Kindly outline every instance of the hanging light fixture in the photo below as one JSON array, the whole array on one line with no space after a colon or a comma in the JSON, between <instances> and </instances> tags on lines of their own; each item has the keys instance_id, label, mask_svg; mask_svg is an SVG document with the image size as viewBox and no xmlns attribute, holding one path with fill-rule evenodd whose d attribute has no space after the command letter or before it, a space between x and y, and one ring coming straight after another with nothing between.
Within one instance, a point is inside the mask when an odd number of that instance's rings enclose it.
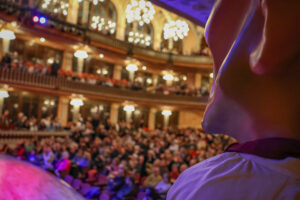
<instances>
[{"instance_id":1,"label":"hanging light fixture","mask_svg":"<svg viewBox=\"0 0 300 200\"><path fill-rule=\"evenodd\" d=\"M70 101L70 105L78 107L79 106L83 106L84 104L82 100L83 99L73 99Z\"/></svg>"},{"instance_id":2,"label":"hanging light fixture","mask_svg":"<svg viewBox=\"0 0 300 200\"><path fill-rule=\"evenodd\" d=\"M141 27L144 23L149 24L153 18L155 13L155 11L154 7L151 2L143 0L131 0L131 2L128 6L127 4L126 13L126 18L128 23L131 23L137 21Z\"/></svg>"},{"instance_id":3,"label":"hanging light fixture","mask_svg":"<svg viewBox=\"0 0 300 200\"><path fill-rule=\"evenodd\" d=\"M0 98L8 98L9 97L9 93L5 90L0 90Z\"/></svg>"},{"instance_id":4,"label":"hanging light fixture","mask_svg":"<svg viewBox=\"0 0 300 200\"><path fill-rule=\"evenodd\" d=\"M123 109L123 110L127 112L131 112L135 111L135 107L132 105L125 105Z\"/></svg>"},{"instance_id":5,"label":"hanging light fixture","mask_svg":"<svg viewBox=\"0 0 300 200\"><path fill-rule=\"evenodd\" d=\"M174 76L172 74L168 73L169 74L165 74L163 77L163 79L167 81L171 81L174 80Z\"/></svg>"},{"instance_id":6,"label":"hanging light fixture","mask_svg":"<svg viewBox=\"0 0 300 200\"><path fill-rule=\"evenodd\" d=\"M126 66L126 70L132 72L134 72L138 70L138 66L135 64L129 64Z\"/></svg>"},{"instance_id":7,"label":"hanging light fixture","mask_svg":"<svg viewBox=\"0 0 300 200\"><path fill-rule=\"evenodd\" d=\"M168 110L163 110L162 113L163 116L168 116L172 115L172 111Z\"/></svg>"},{"instance_id":8,"label":"hanging light fixture","mask_svg":"<svg viewBox=\"0 0 300 200\"><path fill-rule=\"evenodd\" d=\"M88 58L88 54L87 51L83 50L77 50L74 54L75 57L84 59L87 58Z\"/></svg>"},{"instance_id":9,"label":"hanging light fixture","mask_svg":"<svg viewBox=\"0 0 300 200\"><path fill-rule=\"evenodd\" d=\"M16 39L15 33L13 31L5 29L2 29L0 32L0 38L7 39L8 40L12 40Z\"/></svg>"},{"instance_id":10,"label":"hanging light fixture","mask_svg":"<svg viewBox=\"0 0 300 200\"><path fill-rule=\"evenodd\" d=\"M164 39L173 39L175 41L179 41L177 40L182 39L188 35L189 29L188 25L185 21L181 20L177 20L175 21L171 21L168 23L164 25Z\"/></svg>"},{"instance_id":11,"label":"hanging light fixture","mask_svg":"<svg viewBox=\"0 0 300 200\"><path fill-rule=\"evenodd\" d=\"M69 5L69 1L67 0L59 0L61 1L55 0L43 0L41 4L41 9L48 11L50 11L54 13L55 14L61 14L65 16L67 16L68 12Z\"/></svg>"},{"instance_id":12,"label":"hanging light fixture","mask_svg":"<svg viewBox=\"0 0 300 200\"><path fill-rule=\"evenodd\" d=\"M110 34L114 34L116 31L116 24L115 20L99 16L93 16L92 19L91 27L96 30L100 32L109 32Z\"/></svg>"}]
</instances>

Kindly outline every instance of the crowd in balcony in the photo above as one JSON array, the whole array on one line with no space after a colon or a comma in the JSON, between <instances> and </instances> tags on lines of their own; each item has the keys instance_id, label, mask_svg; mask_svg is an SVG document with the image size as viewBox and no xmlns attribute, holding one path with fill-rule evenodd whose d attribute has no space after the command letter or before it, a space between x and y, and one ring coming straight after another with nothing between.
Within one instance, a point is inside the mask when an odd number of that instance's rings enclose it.
<instances>
[{"instance_id":1,"label":"crowd in balcony","mask_svg":"<svg viewBox=\"0 0 300 200\"><path fill-rule=\"evenodd\" d=\"M58 119L51 114L50 114L38 121L36 117L32 116L28 117L24 113L20 112L17 114L16 120L13 120L10 114L9 110L5 110L1 116L0 121L0 130L23 130L28 131L26 130L33 131L59 131L63 129L63 128Z\"/></svg>"},{"instance_id":2,"label":"crowd in balcony","mask_svg":"<svg viewBox=\"0 0 300 200\"><path fill-rule=\"evenodd\" d=\"M194 88L188 87L185 83L178 85L168 86L165 84L159 84L155 85L152 83L146 86L138 77L133 81L128 81L124 79L119 80L102 75L85 73L76 73L71 70L66 70L62 69L60 65L55 61L50 65L44 65L21 59L17 52L14 52L12 55L8 54L4 55L0 63L1 67L9 69L16 70L33 74L57 76L65 78L69 80L77 81L93 85L101 85L109 87L124 88L139 91L143 90L148 92L165 94L166 95L173 94L173 95L196 96L200 97L209 95L209 89L206 85L200 88Z\"/></svg>"},{"instance_id":3,"label":"crowd in balcony","mask_svg":"<svg viewBox=\"0 0 300 200\"><path fill-rule=\"evenodd\" d=\"M14 148L4 145L1 149L1 153L11 155L29 162L46 170L63 179L87 198L97 198L101 199L101 195L114 199L129 199L133 199L137 196L143 196L144 199L164 199L168 190L174 182L183 171L199 162L223 152L224 149L235 140L225 135L215 135L205 134L200 130L187 128L183 129L172 128L166 129L158 129L150 131L141 125L137 127L130 123L120 122L114 126L110 124L109 120L101 121L93 117L89 117L85 120L79 116L77 121L69 123L68 128L73 133L71 137L61 138L56 138L52 137L41 140L37 138L30 139L26 139L20 143Z\"/></svg>"}]
</instances>

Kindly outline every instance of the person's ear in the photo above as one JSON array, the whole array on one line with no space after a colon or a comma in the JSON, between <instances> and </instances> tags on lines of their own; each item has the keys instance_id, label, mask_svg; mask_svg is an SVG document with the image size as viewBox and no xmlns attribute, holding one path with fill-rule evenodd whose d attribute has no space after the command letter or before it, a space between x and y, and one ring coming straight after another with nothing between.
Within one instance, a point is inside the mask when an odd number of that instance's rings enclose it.
<instances>
[{"instance_id":1,"label":"person's ear","mask_svg":"<svg viewBox=\"0 0 300 200\"><path fill-rule=\"evenodd\" d=\"M263 34L260 41L256 47L251 53L250 58L250 64L251 68L255 73L260 74L269 74L278 73L286 69L289 65L293 64L299 55L300 51L300 29L299 25L300 15L300 0L261 0L261 10L264 16L264 25Z\"/></svg>"}]
</instances>

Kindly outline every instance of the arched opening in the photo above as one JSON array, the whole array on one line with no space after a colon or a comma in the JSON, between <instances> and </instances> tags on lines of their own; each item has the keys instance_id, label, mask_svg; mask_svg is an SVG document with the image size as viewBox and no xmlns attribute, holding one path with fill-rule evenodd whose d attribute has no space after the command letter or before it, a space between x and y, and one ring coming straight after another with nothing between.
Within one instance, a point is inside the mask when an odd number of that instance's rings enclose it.
<instances>
[{"instance_id":1,"label":"arched opening","mask_svg":"<svg viewBox=\"0 0 300 200\"><path fill-rule=\"evenodd\" d=\"M115 7L113 3L109 0L105 0L101 1L84 1L80 2L78 16L78 24L80 24L84 26L88 26L91 29L95 31L100 32L107 35L115 35L117 26L117 12Z\"/></svg>"}]
</instances>

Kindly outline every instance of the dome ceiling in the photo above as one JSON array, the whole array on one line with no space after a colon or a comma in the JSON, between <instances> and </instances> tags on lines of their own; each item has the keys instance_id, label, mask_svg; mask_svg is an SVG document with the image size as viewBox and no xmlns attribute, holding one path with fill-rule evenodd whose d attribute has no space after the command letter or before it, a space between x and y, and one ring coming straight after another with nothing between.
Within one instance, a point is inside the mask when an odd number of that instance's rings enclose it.
<instances>
[{"instance_id":1,"label":"dome ceiling","mask_svg":"<svg viewBox=\"0 0 300 200\"><path fill-rule=\"evenodd\" d=\"M213 4L216 0L149 0L151 1L155 4L168 10L188 19L197 24L204 27L207 20Z\"/></svg>"}]
</instances>

